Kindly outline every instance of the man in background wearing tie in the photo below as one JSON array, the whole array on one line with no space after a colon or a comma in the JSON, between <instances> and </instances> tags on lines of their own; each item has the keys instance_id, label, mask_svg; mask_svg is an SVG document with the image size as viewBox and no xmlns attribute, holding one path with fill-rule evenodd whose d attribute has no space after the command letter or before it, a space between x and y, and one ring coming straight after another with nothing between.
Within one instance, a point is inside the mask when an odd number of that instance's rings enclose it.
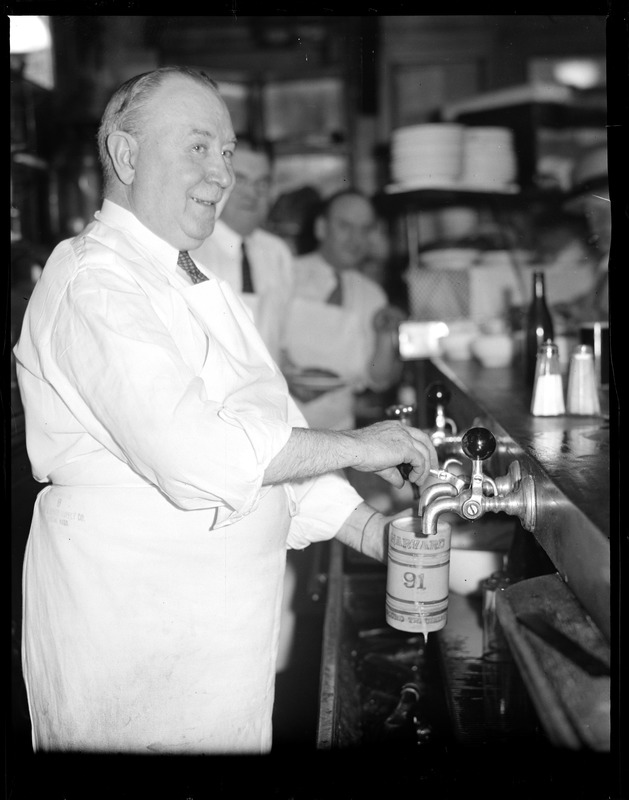
<instances>
[{"instance_id":1,"label":"man in background wearing tie","mask_svg":"<svg viewBox=\"0 0 629 800\"><path fill-rule=\"evenodd\" d=\"M356 427L355 395L366 389L385 391L401 378L402 366L399 358L398 326L407 316L402 310L390 304L382 286L361 271L362 264L370 257L374 232L378 229L376 211L370 199L354 188L344 188L325 199L314 221L314 233L319 245L315 250L296 258L294 287L286 327L286 351L281 363L293 395L297 398L300 409L312 427L340 430ZM309 381L311 369L326 371L330 378L329 385Z\"/></svg>"},{"instance_id":2,"label":"man in background wearing tie","mask_svg":"<svg viewBox=\"0 0 629 800\"><path fill-rule=\"evenodd\" d=\"M240 295L253 314L256 326L274 359L279 359L287 306L291 293L293 278L293 258L288 245L279 237L263 229L270 209L272 181L270 156L266 150L240 138L232 160L235 179L235 186L212 235L193 253L196 262L211 273L227 281L233 290Z\"/></svg>"},{"instance_id":3,"label":"man in background wearing tie","mask_svg":"<svg viewBox=\"0 0 629 800\"><path fill-rule=\"evenodd\" d=\"M103 113L98 139L106 193L102 208L83 232L56 245L32 294L14 354L24 410L28 454L35 479L46 485L36 499L24 562L23 669L36 752L155 754L262 754L271 750L275 674L286 550L333 538L383 563L389 518L367 505L340 472L347 468L376 473L397 488L404 484L396 465L410 463L412 481L423 486L438 464L436 451L426 433L391 420L344 432L308 429L247 310L226 282L200 274L192 255L211 233L232 188L235 137L229 113L215 82L203 73L182 67L166 67L127 80L114 94Z\"/></svg>"}]
</instances>

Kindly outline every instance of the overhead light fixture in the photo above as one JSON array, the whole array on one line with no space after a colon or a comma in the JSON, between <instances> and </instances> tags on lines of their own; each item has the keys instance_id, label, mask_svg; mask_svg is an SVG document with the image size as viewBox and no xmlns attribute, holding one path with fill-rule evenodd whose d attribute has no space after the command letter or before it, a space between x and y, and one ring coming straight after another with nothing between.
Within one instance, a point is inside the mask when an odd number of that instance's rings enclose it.
<instances>
[{"instance_id":1,"label":"overhead light fixture","mask_svg":"<svg viewBox=\"0 0 629 800\"><path fill-rule=\"evenodd\" d=\"M51 36L46 20L40 16L10 16L10 54L27 54L49 49L51 45Z\"/></svg>"},{"instance_id":2,"label":"overhead light fixture","mask_svg":"<svg viewBox=\"0 0 629 800\"><path fill-rule=\"evenodd\" d=\"M589 89L598 86L602 83L601 76L601 68L598 62L592 59L571 59L557 62L554 66L554 75L557 81L565 85L571 86L577 89Z\"/></svg>"}]
</instances>

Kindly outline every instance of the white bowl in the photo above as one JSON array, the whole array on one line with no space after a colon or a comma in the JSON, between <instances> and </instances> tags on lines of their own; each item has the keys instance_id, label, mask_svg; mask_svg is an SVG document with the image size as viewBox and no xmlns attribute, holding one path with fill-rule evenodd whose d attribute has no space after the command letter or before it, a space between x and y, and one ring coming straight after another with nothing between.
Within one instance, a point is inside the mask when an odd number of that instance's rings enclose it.
<instances>
[{"instance_id":1,"label":"white bowl","mask_svg":"<svg viewBox=\"0 0 629 800\"><path fill-rule=\"evenodd\" d=\"M484 579L490 577L492 573L503 568L503 552L457 548L451 548L450 555L449 587L451 592L461 595L472 595L481 593L481 584Z\"/></svg>"},{"instance_id":2,"label":"white bowl","mask_svg":"<svg viewBox=\"0 0 629 800\"><path fill-rule=\"evenodd\" d=\"M471 344L476 334L463 332L459 333L452 332L441 340L441 346L443 355L450 360L468 360L472 357L471 348Z\"/></svg>"},{"instance_id":3,"label":"white bowl","mask_svg":"<svg viewBox=\"0 0 629 800\"><path fill-rule=\"evenodd\" d=\"M475 234L479 224L479 211L473 208L454 206L442 209L438 213L438 217L441 233L441 238L446 239L454 240Z\"/></svg>"},{"instance_id":4,"label":"white bowl","mask_svg":"<svg viewBox=\"0 0 629 800\"><path fill-rule=\"evenodd\" d=\"M473 354L481 363L484 367L491 368L496 368L508 366L512 361L514 349L514 343L512 338L509 334L503 333L497 333L495 334L484 334L477 337L471 342L471 350Z\"/></svg>"}]
</instances>

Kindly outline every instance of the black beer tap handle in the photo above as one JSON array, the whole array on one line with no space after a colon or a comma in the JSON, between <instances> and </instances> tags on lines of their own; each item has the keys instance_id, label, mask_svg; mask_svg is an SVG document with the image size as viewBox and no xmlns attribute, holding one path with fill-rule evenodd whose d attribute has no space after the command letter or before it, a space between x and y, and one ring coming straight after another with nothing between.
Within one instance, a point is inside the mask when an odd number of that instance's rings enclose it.
<instances>
[{"instance_id":1,"label":"black beer tap handle","mask_svg":"<svg viewBox=\"0 0 629 800\"><path fill-rule=\"evenodd\" d=\"M426 391L426 401L432 405L438 404L445 406L449 403L451 395L449 391L442 383L434 382L429 385Z\"/></svg>"},{"instance_id":2,"label":"black beer tap handle","mask_svg":"<svg viewBox=\"0 0 629 800\"><path fill-rule=\"evenodd\" d=\"M462 438L462 448L465 454L473 461L481 460L482 461L486 460L492 456L496 448L496 440L493 434L485 428L479 427L475 427L468 430Z\"/></svg>"}]
</instances>

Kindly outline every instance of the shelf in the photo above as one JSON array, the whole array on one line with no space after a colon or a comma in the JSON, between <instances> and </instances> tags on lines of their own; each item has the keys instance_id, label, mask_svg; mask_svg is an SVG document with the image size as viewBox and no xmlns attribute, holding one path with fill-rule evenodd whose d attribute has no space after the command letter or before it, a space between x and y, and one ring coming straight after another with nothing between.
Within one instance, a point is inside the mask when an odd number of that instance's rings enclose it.
<instances>
[{"instance_id":1,"label":"shelf","mask_svg":"<svg viewBox=\"0 0 629 800\"><path fill-rule=\"evenodd\" d=\"M45 171L48 171L50 167L49 162L42 158L33 154L19 150L13 153L13 144L12 146L12 160L14 164L19 164L23 166Z\"/></svg>"},{"instance_id":2,"label":"shelf","mask_svg":"<svg viewBox=\"0 0 629 800\"><path fill-rule=\"evenodd\" d=\"M606 109L598 107L591 108L583 105L582 99L578 92L565 85L550 83L532 83L507 88L479 95L475 97L445 106L441 114L446 121L460 121L467 115L491 113L501 113L505 108L522 107L538 107L542 109L550 109L560 124L574 124L574 120L590 120L597 115L604 114Z\"/></svg>"},{"instance_id":3,"label":"shelf","mask_svg":"<svg viewBox=\"0 0 629 800\"><path fill-rule=\"evenodd\" d=\"M397 188L393 191L390 185L380 192L377 198L378 205L385 211L396 212L414 210L427 210L452 205L494 205L499 204L500 208L518 208L533 203L557 204L564 199L565 193L555 189L528 188L520 190L496 191L492 190L448 187L432 188Z\"/></svg>"},{"instance_id":4,"label":"shelf","mask_svg":"<svg viewBox=\"0 0 629 800\"><path fill-rule=\"evenodd\" d=\"M429 192L447 193L475 195L483 195L492 194L501 196L519 194L519 187L515 186L508 186L497 189L480 185L464 185L454 182L449 184L436 182L434 183L422 182L415 184L390 184L385 187L384 192L391 195L396 195L420 192L424 193Z\"/></svg>"},{"instance_id":5,"label":"shelf","mask_svg":"<svg viewBox=\"0 0 629 800\"><path fill-rule=\"evenodd\" d=\"M388 186L379 199L384 206L394 210L417 208L422 209L436 208L448 205L474 205L491 203L495 200L502 202L521 202L521 193L512 191L498 192L487 190L476 190L452 188L415 188L401 189L393 191Z\"/></svg>"}]
</instances>

